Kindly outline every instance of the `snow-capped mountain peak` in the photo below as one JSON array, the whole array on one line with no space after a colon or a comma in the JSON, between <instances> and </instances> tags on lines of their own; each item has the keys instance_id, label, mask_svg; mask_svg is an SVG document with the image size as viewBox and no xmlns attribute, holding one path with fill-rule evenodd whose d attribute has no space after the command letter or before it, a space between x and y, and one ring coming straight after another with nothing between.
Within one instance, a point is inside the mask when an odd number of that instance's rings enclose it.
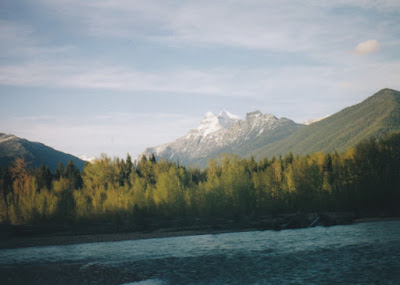
<instances>
[{"instance_id":1,"label":"snow-capped mountain peak","mask_svg":"<svg viewBox=\"0 0 400 285\"><path fill-rule=\"evenodd\" d=\"M150 156L151 154L155 154L156 158L164 158L170 160L174 160L187 165L196 164L203 166L207 163L208 159L222 153L246 154L268 143L272 143L278 139L291 134L301 126L288 119L282 118L279 119L270 114L263 114L259 111L255 111L247 114L245 120L241 120L238 116L232 114L227 111L222 111L217 115L211 112L206 113L198 126L190 131L186 136L179 138L172 142L146 149L142 155Z\"/></svg>"},{"instance_id":2,"label":"snow-capped mountain peak","mask_svg":"<svg viewBox=\"0 0 400 285\"><path fill-rule=\"evenodd\" d=\"M224 110L217 115L211 112L207 112L205 116L198 127L190 132L187 136L194 136L203 138L215 132L226 128L239 121L240 119L239 117L228 112Z\"/></svg>"},{"instance_id":3,"label":"snow-capped mountain peak","mask_svg":"<svg viewBox=\"0 0 400 285\"><path fill-rule=\"evenodd\" d=\"M226 120L232 121L232 120L236 122L240 120L240 117L233 114L225 110L223 110L219 113L218 117L224 118Z\"/></svg>"}]
</instances>

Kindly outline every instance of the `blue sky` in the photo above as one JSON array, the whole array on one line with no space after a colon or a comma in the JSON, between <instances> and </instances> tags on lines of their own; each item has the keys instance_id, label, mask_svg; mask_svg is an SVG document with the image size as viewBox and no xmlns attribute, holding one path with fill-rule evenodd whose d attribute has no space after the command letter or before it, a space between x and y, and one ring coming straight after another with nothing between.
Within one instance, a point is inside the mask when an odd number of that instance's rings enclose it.
<instances>
[{"instance_id":1,"label":"blue sky","mask_svg":"<svg viewBox=\"0 0 400 285\"><path fill-rule=\"evenodd\" d=\"M301 122L335 113L343 108L361 101L384 87L400 90L400 0L287 1L232 1L101 0L97 1L41 0L34 1L0 0L0 132L9 133L46 144L60 150L77 155L97 156L101 153L124 158L128 152L134 157L147 147L171 141L197 125L207 111L216 113L224 109L243 117L248 112L256 110Z\"/></svg>"}]
</instances>

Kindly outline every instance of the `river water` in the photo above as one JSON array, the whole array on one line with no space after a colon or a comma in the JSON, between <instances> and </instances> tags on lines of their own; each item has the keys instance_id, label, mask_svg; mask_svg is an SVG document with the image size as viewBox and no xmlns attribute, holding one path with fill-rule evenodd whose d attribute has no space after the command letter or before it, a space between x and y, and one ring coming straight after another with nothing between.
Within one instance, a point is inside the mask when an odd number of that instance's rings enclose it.
<instances>
[{"instance_id":1,"label":"river water","mask_svg":"<svg viewBox=\"0 0 400 285\"><path fill-rule=\"evenodd\" d=\"M355 224L352 225L276 231L259 231L193 236L128 241L110 242L0 250L0 284L7 284L171 284L400 284L400 221L387 221Z\"/></svg>"}]
</instances>

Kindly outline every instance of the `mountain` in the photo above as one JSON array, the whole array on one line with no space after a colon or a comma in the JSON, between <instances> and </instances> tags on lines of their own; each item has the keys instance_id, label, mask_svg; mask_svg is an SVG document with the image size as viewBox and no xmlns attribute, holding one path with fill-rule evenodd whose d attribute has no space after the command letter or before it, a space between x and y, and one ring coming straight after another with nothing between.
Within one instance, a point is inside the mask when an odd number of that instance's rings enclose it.
<instances>
[{"instance_id":1,"label":"mountain","mask_svg":"<svg viewBox=\"0 0 400 285\"><path fill-rule=\"evenodd\" d=\"M322 120L313 123L300 129L291 135L281 140L271 144L267 144L255 151L250 152L247 155L253 154L256 158L260 159L266 156L270 157L272 156L283 155L291 151L295 154L305 154L320 151L326 152L339 151L345 151L347 148L352 147L362 140L371 137L380 137L388 132L400 130L400 92L389 89L383 89L360 103L356 105L349 107Z\"/></svg>"},{"instance_id":2,"label":"mountain","mask_svg":"<svg viewBox=\"0 0 400 285\"><path fill-rule=\"evenodd\" d=\"M30 167L39 167L43 164L47 166L54 171L60 161L65 167L70 160L72 160L76 167L82 170L85 164L84 161L72 155L61 152L56 150L41 143L33 142L11 135L0 133L0 166L9 166L16 158L23 157L28 162Z\"/></svg>"},{"instance_id":3,"label":"mountain","mask_svg":"<svg viewBox=\"0 0 400 285\"><path fill-rule=\"evenodd\" d=\"M283 117L279 119L272 115L268 114L263 114L259 111L248 113L245 120L242 120L238 117L226 111L223 111L217 115L210 112L207 113L197 128L191 130L184 136L170 143L159 146L146 149L142 154L148 157L153 153L157 159L162 158L175 161L187 166L192 165L202 167L206 166L209 159L223 153L233 153L242 156L263 146L272 143L288 136L303 126Z\"/></svg>"}]
</instances>

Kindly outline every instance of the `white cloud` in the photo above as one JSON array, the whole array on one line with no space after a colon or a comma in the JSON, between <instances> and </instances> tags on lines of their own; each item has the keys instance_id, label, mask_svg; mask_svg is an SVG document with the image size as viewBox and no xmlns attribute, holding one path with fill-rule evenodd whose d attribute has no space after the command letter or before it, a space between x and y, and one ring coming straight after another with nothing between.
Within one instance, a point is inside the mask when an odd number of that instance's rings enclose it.
<instances>
[{"instance_id":1,"label":"white cloud","mask_svg":"<svg viewBox=\"0 0 400 285\"><path fill-rule=\"evenodd\" d=\"M105 0L93 2L79 1L58 2L42 0L46 9L50 9L71 25L71 16L74 20L73 25L79 22L79 29L72 28L78 32L83 32L95 37L140 38L175 45L214 45L252 49L267 49L276 51L295 52L314 51L321 46L329 47L331 43L343 38L348 26L352 26L354 31L360 29L356 19L345 17L331 13L330 9L338 4L327 2L282 1L278 3L271 1L214 1L160 1L156 0L136 1L128 1L124 0L110 1Z\"/></svg>"},{"instance_id":2,"label":"white cloud","mask_svg":"<svg viewBox=\"0 0 400 285\"><path fill-rule=\"evenodd\" d=\"M45 9L49 9L76 32L86 34L92 37L109 37L131 39L143 39L176 45L215 45L229 47L238 47L248 49L264 49L288 52L302 52L309 51L326 53L327 51L348 46L348 42L365 35L366 31L372 33L379 32L382 26L382 22L390 21L383 16L377 25L373 25L371 19L357 12L367 8L377 12L398 11L399 6L398 1L383 0L377 1L368 0L362 1L297 1L283 0L278 3L273 1L220 1L216 2L211 0L197 1L172 1L156 0L136 1L118 0L112 1L106 0L94 1L58 1L42 0ZM346 13L337 13L334 9L342 9ZM395 29L392 21L390 28ZM348 27L352 27L350 34Z\"/></svg>"},{"instance_id":3,"label":"white cloud","mask_svg":"<svg viewBox=\"0 0 400 285\"><path fill-rule=\"evenodd\" d=\"M216 46L275 51L280 52L301 53L312 58L323 56L330 57L339 50L345 51L350 43L358 39L367 36L367 32L371 34L379 34L382 38L382 44L393 39L384 36L397 28L391 17L385 18L384 14L376 25L367 17L358 12L344 13L333 12L338 8L346 11L346 7L357 7L359 11L364 7L378 11L378 6L386 11L390 8L395 11L398 6L395 1L379 1L379 6L373 1L293 1L282 0L278 3L266 1L213 1L163 1L157 0L135 1L120 0L112 1L106 0L94 1L59 1L41 0L42 9L53 15L64 29L81 37L83 33L89 43L94 37L111 38L116 41L123 39L131 41L144 40L154 44L185 47L189 46L204 47ZM16 52L21 55L48 52L52 50L56 53L68 51L74 47L68 43L62 46L43 46L33 40L32 35L41 33L28 26L17 28L23 32L22 37L31 40L21 43L21 37L15 41ZM366 50L363 46L355 48L357 53L365 55ZM3 50L9 52L15 50L9 46ZM6 35L14 35L12 28ZM350 34L348 27L352 27Z\"/></svg>"},{"instance_id":4,"label":"white cloud","mask_svg":"<svg viewBox=\"0 0 400 285\"><path fill-rule=\"evenodd\" d=\"M358 44L354 50L355 53L360 55L364 55L374 53L378 51L379 49L379 42L376 40L368 40Z\"/></svg>"}]
</instances>

